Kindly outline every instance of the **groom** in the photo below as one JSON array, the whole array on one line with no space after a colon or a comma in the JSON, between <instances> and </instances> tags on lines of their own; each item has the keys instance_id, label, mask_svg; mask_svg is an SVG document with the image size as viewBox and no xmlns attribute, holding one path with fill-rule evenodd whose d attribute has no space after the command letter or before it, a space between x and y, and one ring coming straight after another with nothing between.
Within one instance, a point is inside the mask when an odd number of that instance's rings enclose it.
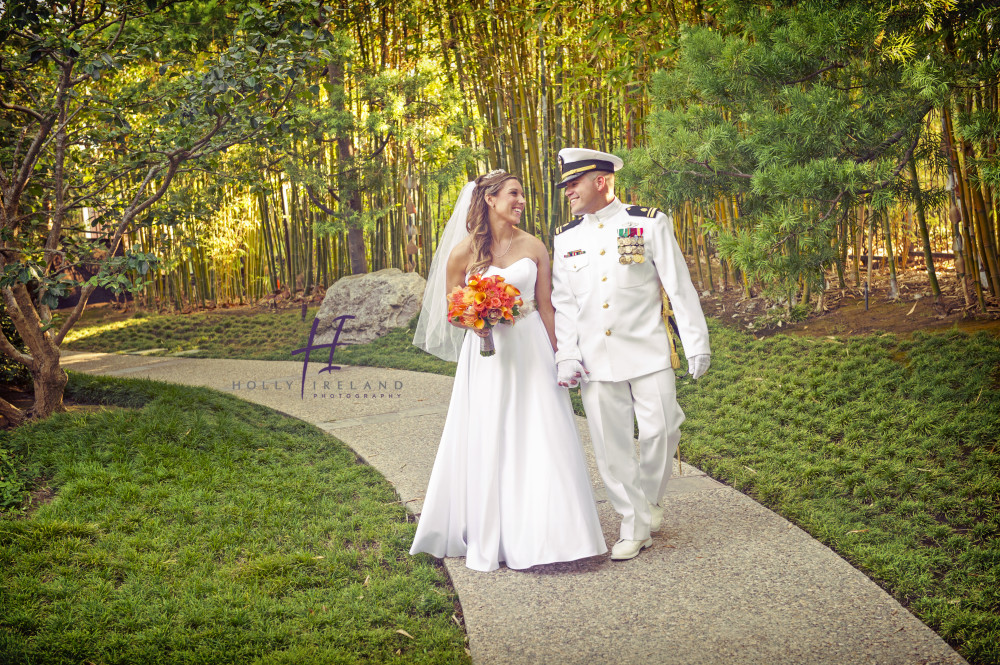
<instances>
[{"instance_id":1,"label":"groom","mask_svg":"<svg viewBox=\"0 0 1000 665\"><path fill-rule=\"evenodd\" d=\"M559 151L562 178L556 187L563 188L575 218L555 231L552 302L555 307L556 355L559 385L574 386L579 381L598 467L613 507L622 517L619 540L612 548L611 559L632 559L652 543L649 532L659 530L663 514L661 501L676 450L684 415L676 401L674 372L671 368L668 335L661 314L661 284L669 297L693 379L701 377L709 367L710 351L706 322L680 248L674 238L672 218L656 209L625 205L614 196L614 174L624 163L615 155L588 149L569 148ZM636 461L633 442L634 418L638 421L640 453Z\"/></svg>"}]
</instances>

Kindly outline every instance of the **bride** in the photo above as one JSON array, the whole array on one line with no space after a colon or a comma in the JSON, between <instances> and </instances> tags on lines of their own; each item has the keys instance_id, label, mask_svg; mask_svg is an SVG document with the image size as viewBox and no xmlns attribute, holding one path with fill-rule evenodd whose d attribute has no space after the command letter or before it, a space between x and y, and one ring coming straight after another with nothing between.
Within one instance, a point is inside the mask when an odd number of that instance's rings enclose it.
<instances>
[{"instance_id":1,"label":"bride","mask_svg":"<svg viewBox=\"0 0 1000 665\"><path fill-rule=\"evenodd\" d=\"M410 554L426 552L438 557L465 556L467 567L482 571L496 570L501 562L514 569L593 556L607 552L567 391L556 386L554 312L551 302L551 269L547 250L539 239L517 228L526 205L519 178L497 169L467 184L445 229L433 262L413 343L433 354L458 363L447 417ZM496 354L480 356L480 339L486 332L447 322L446 294L474 273L498 274L521 291L524 306L515 325L497 325L493 330Z\"/></svg>"}]
</instances>

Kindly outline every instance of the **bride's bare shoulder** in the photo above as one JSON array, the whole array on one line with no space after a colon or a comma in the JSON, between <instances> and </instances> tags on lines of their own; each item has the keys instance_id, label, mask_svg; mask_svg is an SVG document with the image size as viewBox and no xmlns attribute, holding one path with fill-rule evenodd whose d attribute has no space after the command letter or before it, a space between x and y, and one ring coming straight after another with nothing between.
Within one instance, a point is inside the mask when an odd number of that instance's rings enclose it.
<instances>
[{"instance_id":1,"label":"bride's bare shoulder","mask_svg":"<svg viewBox=\"0 0 1000 665\"><path fill-rule=\"evenodd\" d=\"M524 232L524 235L528 237L524 240L527 251L527 254L536 260L536 263L540 261L548 259L548 251L541 239L529 233Z\"/></svg>"},{"instance_id":2,"label":"bride's bare shoulder","mask_svg":"<svg viewBox=\"0 0 1000 665\"><path fill-rule=\"evenodd\" d=\"M449 257L449 261L450 261L459 256L471 256L472 250L472 236L468 236L464 238L453 248Z\"/></svg>"},{"instance_id":3,"label":"bride's bare shoulder","mask_svg":"<svg viewBox=\"0 0 1000 665\"><path fill-rule=\"evenodd\" d=\"M448 262L449 267L460 268L464 268L471 263L472 257L472 250L471 235L460 241L452 250L449 256Z\"/></svg>"}]
</instances>

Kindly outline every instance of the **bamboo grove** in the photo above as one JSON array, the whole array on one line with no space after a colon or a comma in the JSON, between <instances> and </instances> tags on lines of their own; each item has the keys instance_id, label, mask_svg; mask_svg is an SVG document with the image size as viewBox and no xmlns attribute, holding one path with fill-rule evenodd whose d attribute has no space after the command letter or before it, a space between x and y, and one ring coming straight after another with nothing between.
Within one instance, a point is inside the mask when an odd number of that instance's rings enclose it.
<instances>
[{"instance_id":1,"label":"bamboo grove","mask_svg":"<svg viewBox=\"0 0 1000 665\"><path fill-rule=\"evenodd\" d=\"M426 273L439 231L464 180L498 166L522 175L528 201L525 228L550 244L555 229L567 220L568 210L555 188L558 149L571 144L618 152L641 150L655 139L650 119L660 110L652 88L656 72L674 68L686 31L699 26L723 33L735 31L732 15L756 6L747 2L668 2L588 0L573 4L536 0L409 0L358 3L344 0L320 18L338 40L314 65L297 73L295 104L277 137L232 149L179 176L170 193L127 236L124 247L160 256L160 266L138 297L146 307L183 307L257 302L277 294L314 296L342 275L391 267ZM827 288L867 285L878 279L895 281L896 271L917 264L927 271L928 289L938 296L942 279L960 288L969 306L984 310L1000 293L996 186L1000 175L997 159L998 95L997 14L988 4L940 0L917 3L908 24L890 16L882 33L898 59L920 60L930 52L944 52L951 63L932 106L919 120L921 139L889 186L858 196L825 237L823 266L800 266L784 287L785 302L807 301ZM662 202L674 210L675 230L702 289L739 288L751 295L766 289L766 278L742 269L719 242L720 232L738 236L748 225L738 192ZM633 202L660 204L651 188L626 177L618 195ZM156 77L154 63L135 62L136 71ZM786 256L801 250L793 241L779 247ZM808 279L809 272L833 276L829 282Z\"/></svg>"},{"instance_id":2,"label":"bamboo grove","mask_svg":"<svg viewBox=\"0 0 1000 665\"><path fill-rule=\"evenodd\" d=\"M301 114L316 119L312 133L299 134L293 145L280 146L284 159L271 150L243 149L218 160L211 178L228 181L223 188L199 172L167 208L169 214L149 218L150 227L131 234L129 243L163 256L163 268L141 297L151 306L179 307L215 302L254 302L280 291L309 293L357 270L350 258L350 229L364 230L365 271L391 267L426 272L439 231L464 180L498 166L522 175L529 200L526 228L549 241L556 227L567 219L568 211L553 185L558 167L554 156L564 144L594 145L613 152L642 143L650 73L670 55L670 37L681 23L710 18L698 4L670 3L669 16L638 6L634 17L595 22L593 15L607 16L614 4L595 2L564 10L537 5L473 4L434 0L426 3L394 3L341 7L335 21L345 38L344 73L337 87L328 86L331 66L304 74ZM345 133L358 174L352 187L361 199L354 218L337 173L342 152L334 145ZM342 85L346 113L334 118L322 111L333 105ZM217 237L244 239L238 246L221 242ZM310 156L308 165L292 156Z\"/></svg>"}]
</instances>

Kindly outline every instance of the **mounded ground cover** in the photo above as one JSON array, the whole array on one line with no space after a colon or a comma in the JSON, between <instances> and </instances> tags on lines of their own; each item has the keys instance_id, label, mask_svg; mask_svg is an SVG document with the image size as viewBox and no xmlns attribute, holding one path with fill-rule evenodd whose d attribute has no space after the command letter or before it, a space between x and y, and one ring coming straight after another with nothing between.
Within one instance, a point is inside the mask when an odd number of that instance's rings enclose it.
<instances>
[{"instance_id":1,"label":"mounded ground cover","mask_svg":"<svg viewBox=\"0 0 1000 665\"><path fill-rule=\"evenodd\" d=\"M681 447L684 458L789 518L873 578L976 665L1000 663L1000 349L999 329L993 313L977 317L951 300L935 306L916 286L904 288L904 300L893 302L874 297L868 312L850 290L828 297L829 313L746 333L747 325L762 316L739 292L729 291L702 297L707 312L726 311L711 322L714 363L702 381L679 380L679 398L688 416ZM161 348L190 355L291 360L290 351L304 346L315 310L262 313L244 308L186 315L135 316L96 309L74 332L69 349L107 351ZM373 344L336 350L338 362L452 374L454 366L425 355L410 344L412 329L395 331ZM324 361L328 352L320 351L312 358Z\"/></svg>"},{"instance_id":2,"label":"mounded ground cover","mask_svg":"<svg viewBox=\"0 0 1000 665\"><path fill-rule=\"evenodd\" d=\"M0 434L0 447L17 455L25 466L46 479L50 501L34 507L26 518L12 513L0 519L0 653L3 663L415 663L468 662L456 598L442 569L429 557L408 555L415 525L388 482L340 442L312 426L217 392L150 382L73 376L67 395L73 400L109 406L62 414Z\"/></svg>"}]
</instances>

